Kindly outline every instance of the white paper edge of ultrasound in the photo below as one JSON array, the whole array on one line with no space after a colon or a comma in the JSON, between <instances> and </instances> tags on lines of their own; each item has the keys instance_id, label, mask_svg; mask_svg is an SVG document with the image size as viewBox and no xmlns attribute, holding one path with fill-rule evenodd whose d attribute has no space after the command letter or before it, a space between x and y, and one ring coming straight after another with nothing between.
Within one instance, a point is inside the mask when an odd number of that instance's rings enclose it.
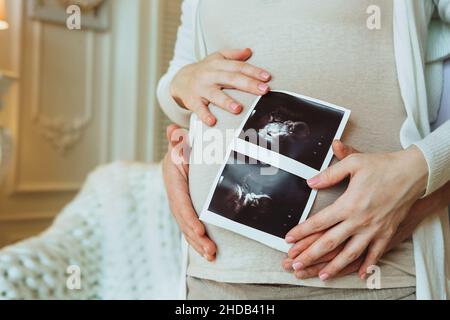
<instances>
[{"instance_id":1,"label":"white paper edge of ultrasound","mask_svg":"<svg viewBox=\"0 0 450 320\"><path fill-rule=\"evenodd\" d=\"M234 221L230 219L223 217L208 210L202 216L200 220L207 223L233 232L241 235L245 237L261 243L270 247L277 250L287 253L292 245L287 243L284 239L275 236L265 232L248 226Z\"/></svg>"},{"instance_id":2,"label":"white paper edge of ultrasound","mask_svg":"<svg viewBox=\"0 0 450 320\"><path fill-rule=\"evenodd\" d=\"M284 239L265 232L240 223L217 214L209 210L205 210L201 215L200 220L204 222L236 233L268 246L279 251L287 253L293 245L288 243ZM299 222L300 223L305 221L312 207L317 194L317 190L312 190Z\"/></svg>"}]
</instances>

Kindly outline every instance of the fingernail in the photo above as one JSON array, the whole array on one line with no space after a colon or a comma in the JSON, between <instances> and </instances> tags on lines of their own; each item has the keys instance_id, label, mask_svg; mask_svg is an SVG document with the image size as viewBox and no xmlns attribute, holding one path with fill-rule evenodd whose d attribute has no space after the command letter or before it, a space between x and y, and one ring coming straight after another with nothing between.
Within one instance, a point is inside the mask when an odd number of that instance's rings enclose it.
<instances>
[{"instance_id":1,"label":"fingernail","mask_svg":"<svg viewBox=\"0 0 450 320\"><path fill-rule=\"evenodd\" d=\"M241 106L237 103L232 103L231 105L231 109L235 112L240 112L241 110Z\"/></svg>"},{"instance_id":2,"label":"fingernail","mask_svg":"<svg viewBox=\"0 0 450 320\"><path fill-rule=\"evenodd\" d=\"M216 120L215 119L215 118L211 116L210 115L207 119L208 124L210 125L214 125Z\"/></svg>"},{"instance_id":3,"label":"fingernail","mask_svg":"<svg viewBox=\"0 0 450 320\"><path fill-rule=\"evenodd\" d=\"M297 262L293 264L292 267L295 271L297 271L303 268L303 264L301 262Z\"/></svg>"},{"instance_id":4,"label":"fingernail","mask_svg":"<svg viewBox=\"0 0 450 320\"><path fill-rule=\"evenodd\" d=\"M204 250L205 255L208 255L208 248L206 247L203 248Z\"/></svg>"},{"instance_id":5,"label":"fingernail","mask_svg":"<svg viewBox=\"0 0 450 320\"><path fill-rule=\"evenodd\" d=\"M320 178L321 177L317 176L313 178L308 180L307 182L310 187L313 187L320 183Z\"/></svg>"},{"instance_id":6,"label":"fingernail","mask_svg":"<svg viewBox=\"0 0 450 320\"><path fill-rule=\"evenodd\" d=\"M263 71L262 73L261 71L261 75L260 73L262 79L267 80L269 80L271 76L268 72Z\"/></svg>"},{"instance_id":7,"label":"fingernail","mask_svg":"<svg viewBox=\"0 0 450 320\"><path fill-rule=\"evenodd\" d=\"M295 238L292 236L287 236L286 239L285 239L287 243L291 243L295 242Z\"/></svg>"},{"instance_id":8,"label":"fingernail","mask_svg":"<svg viewBox=\"0 0 450 320\"><path fill-rule=\"evenodd\" d=\"M258 89L262 92L264 93L268 91L269 87L267 84L262 83L258 85Z\"/></svg>"},{"instance_id":9,"label":"fingernail","mask_svg":"<svg viewBox=\"0 0 450 320\"><path fill-rule=\"evenodd\" d=\"M209 256L206 254L203 255L204 259L205 259L209 261Z\"/></svg>"},{"instance_id":10,"label":"fingernail","mask_svg":"<svg viewBox=\"0 0 450 320\"><path fill-rule=\"evenodd\" d=\"M329 274L325 273L323 273L319 275L319 277L321 281L325 281L329 279Z\"/></svg>"}]
</instances>

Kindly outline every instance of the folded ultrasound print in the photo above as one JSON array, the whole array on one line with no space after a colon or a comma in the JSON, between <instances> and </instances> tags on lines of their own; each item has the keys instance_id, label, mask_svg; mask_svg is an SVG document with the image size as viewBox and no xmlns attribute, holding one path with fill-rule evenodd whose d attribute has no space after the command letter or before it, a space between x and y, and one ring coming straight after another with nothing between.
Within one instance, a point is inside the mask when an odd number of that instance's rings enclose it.
<instances>
[{"instance_id":1,"label":"folded ultrasound print","mask_svg":"<svg viewBox=\"0 0 450 320\"><path fill-rule=\"evenodd\" d=\"M226 159L213 185L200 218L204 222L227 229L281 251L287 252L291 246L284 239L287 233L300 222L307 219L317 194L316 190L310 189L306 181L328 167L333 157L332 142L336 139L340 139L350 116L350 110L308 97L284 91L273 91L256 100L242 124L228 150Z\"/></svg>"}]
</instances>

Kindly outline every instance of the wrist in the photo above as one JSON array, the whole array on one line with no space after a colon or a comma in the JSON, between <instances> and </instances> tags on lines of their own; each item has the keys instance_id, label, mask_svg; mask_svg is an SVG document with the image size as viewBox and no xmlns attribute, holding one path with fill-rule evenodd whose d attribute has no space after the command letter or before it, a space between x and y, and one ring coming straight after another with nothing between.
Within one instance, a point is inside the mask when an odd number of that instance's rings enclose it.
<instances>
[{"instance_id":1,"label":"wrist","mask_svg":"<svg viewBox=\"0 0 450 320\"><path fill-rule=\"evenodd\" d=\"M412 180L413 188L417 197L420 198L426 194L429 172L428 164L421 150L414 145L403 151L404 157L402 161L404 166L408 171L408 175L410 175Z\"/></svg>"},{"instance_id":2,"label":"wrist","mask_svg":"<svg viewBox=\"0 0 450 320\"><path fill-rule=\"evenodd\" d=\"M170 83L169 88L169 93L172 98L177 104L179 106L184 109L188 109L187 108L181 97L180 97L178 88L179 74L182 70L182 69L176 74L175 75Z\"/></svg>"}]
</instances>

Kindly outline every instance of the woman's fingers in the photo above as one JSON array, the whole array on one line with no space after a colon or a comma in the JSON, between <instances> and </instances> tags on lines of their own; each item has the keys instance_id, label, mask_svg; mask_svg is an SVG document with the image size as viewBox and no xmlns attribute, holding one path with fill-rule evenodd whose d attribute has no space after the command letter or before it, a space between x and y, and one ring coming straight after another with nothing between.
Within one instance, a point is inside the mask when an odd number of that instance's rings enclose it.
<instances>
[{"instance_id":1,"label":"woman's fingers","mask_svg":"<svg viewBox=\"0 0 450 320\"><path fill-rule=\"evenodd\" d=\"M245 61L249 59L252 55L253 53L251 49L250 48L246 48L244 49L226 49L222 50L217 53L221 57L228 60L234 60ZM214 57L214 55L211 56Z\"/></svg>"},{"instance_id":2,"label":"woman's fingers","mask_svg":"<svg viewBox=\"0 0 450 320\"><path fill-rule=\"evenodd\" d=\"M324 171L318 175L307 181L309 186L314 189L321 189L328 188L337 184L352 174L356 169L357 162L359 161L356 154L352 154L343 160L328 168Z\"/></svg>"},{"instance_id":3,"label":"woman's fingers","mask_svg":"<svg viewBox=\"0 0 450 320\"><path fill-rule=\"evenodd\" d=\"M305 279L315 278L319 277L320 272L334 257L328 255L325 259L325 257L319 260L316 264L309 267L303 270L296 271L295 274L296 278L304 280ZM340 277L346 276L354 273L358 271L363 262L364 258L365 257L361 257L343 269L338 275ZM293 272L292 264L293 260L288 258L283 261L282 267L288 272ZM332 253L336 256L338 251L338 250L334 250L336 251ZM340 247L339 250L342 250Z\"/></svg>"},{"instance_id":4,"label":"woman's fingers","mask_svg":"<svg viewBox=\"0 0 450 320\"><path fill-rule=\"evenodd\" d=\"M351 154L360 153L360 152L350 146L345 144L339 140L335 140L332 145L333 150L334 154L339 161L340 161L351 155Z\"/></svg>"},{"instance_id":5,"label":"woman's fingers","mask_svg":"<svg viewBox=\"0 0 450 320\"><path fill-rule=\"evenodd\" d=\"M387 239L376 239L369 246L367 255L365 259L358 272L360 278L364 280L367 275L367 272L369 268L370 267L377 264L380 258L381 258L389 244L389 240Z\"/></svg>"},{"instance_id":6,"label":"woman's fingers","mask_svg":"<svg viewBox=\"0 0 450 320\"><path fill-rule=\"evenodd\" d=\"M237 114L241 113L243 109L242 105L237 102L231 98L231 97L226 94L219 88L213 88L206 98L212 103L221 108L232 113Z\"/></svg>"},{"instance_id":7,"label":"woman's fingers","mask_svg":"<svg viewBox=\"0 0 450 320\"><path fill-rule=\"evenodd\" d=\"M217 121L216 117L212 114L205 102L201 101L197 101L191 109L198 117L202 122L208 126L212 126L211 127L215 125Z\"/></svg>"},{"instance_id":8,"label":"woman's fingers","mask_svg":"<svg viewBox=\"0 0 450 320\"><path fill-rule=\"evenodd\" d=\"M287 234L285 239L289 243L294 243L303 239L311 235L328 229L340 222L343 221L343 213L340 206L335 202L310 218L295 227Z\"/></svg>"},{"instance_id":9,"label":"woman's fingers","mask_svg":"<svg viewBox=\"0 0 450 320\"><path fill-rule=\"evenodd\" d=\"M322 257L334 250L352 236L353 228L351 224L343 222L332 228L325 233L320 239L315 242L306 250L299 255L295 260L292 267L296 270L304 269L314 264Z\"/></svg>"},{"instance_id":10,"label":"woman's fingers","mask_svg":"<svg viewBox=\"0 0 450 320\"><path fill-rule=\"evenodd\" d=\"M324 234L323 232L319 232L319 233L314 234L303 239L294 244L291 248L288 253L288 257L292 259L295 259L299 254L305 250L317 240Z\"/></svg>"},{"instance_id":11,"label":"woman's fingers","mask_svg":"<svg viewBox=\"0 0 450 320\"><path fill-rule=\"evenodd\" d=\"M328 280L337 276L348 266L359 258L364 252L368 246L372 238L371 236L365 235L356 235L351 238L340 253L329 263L321 270L319 274L319 278L323 281Z\"/></svg>"},{"instance_id":12,"label":"woman's fingers","mask_svg":"<svg viewBox=\"0 0 450 320\"><path fill-rule=\"evenodd\" d=\"M267 71L261 68L252 65L246 62L238 61L222 61L218 64L220 64L220 70L228 72L240 73L247 76L260 81L266 82L271 80L271 74Z\"/></svg>"},{"instance_id":13,"label":"woman's fingers","mask_svg":"<svg viewBox=\"0 0 450 320\"><path fill-rule=\"evenodd\" d=\"M236 89L256 95L263 95L267 94L270 90L269 84L254 79L240 73L233 72L219 71L216 75L217 83L220 85Z\"/></svg>"}]
</instances>

